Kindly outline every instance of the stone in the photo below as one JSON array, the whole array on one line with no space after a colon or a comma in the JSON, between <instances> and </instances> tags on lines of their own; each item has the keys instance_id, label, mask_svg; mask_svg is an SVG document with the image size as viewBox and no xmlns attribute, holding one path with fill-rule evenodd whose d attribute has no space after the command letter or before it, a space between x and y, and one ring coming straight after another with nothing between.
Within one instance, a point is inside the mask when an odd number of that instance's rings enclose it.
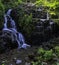
<instances>
[{"instance_id":1,"label":"stone","mask_svg":"<svg viewBox=\"0 0 59 65\"><path fill-rule=\"evenodd\" d=\"M36 26L36 31L38 32L42 32L44 28L43 26Z\"/></svg>"},{"instance_id":2,"label":"stone","mask_svg":"<svg viewBox=\"0 0 59 65\"><path fill-rule=\"evenodd\" d=\"M25 65L31 65L31 63L26 62Z\"/></svg>"},{"instance_id":3,"label":"stone","mask_svg":"<svg viewBox=\"0 0 59 65\"><path fill-rule=\"evenodd\" d=\"M14 64L9 64L12 65Z\"/></svg>"},{"instance_id":4,"label":"stone","mask_svg":"<svg viewBox=\"0 0 59 65\"><path fill-rule=\"evenodd\" d=\"M18 60L18 58L15 63L17 64L15 65L20 65L18 64L22 63L22 60Z\"/></svg>"},{"instance_id":5,"label":"stone","mask_svg":"<svg viewBox=\"0 0 59 65\"><path fill-rule=\"evenodd\" d=\"M8 31L2 31L0 37L0 52L3 52L8 49L17 48L18 46L17 41L15 40L14 36L15 37L12 33ZM15 41L12 40L13 38L14 40ZM13 35L14 37L12 37Z\"/></svg>"}]
</instances>

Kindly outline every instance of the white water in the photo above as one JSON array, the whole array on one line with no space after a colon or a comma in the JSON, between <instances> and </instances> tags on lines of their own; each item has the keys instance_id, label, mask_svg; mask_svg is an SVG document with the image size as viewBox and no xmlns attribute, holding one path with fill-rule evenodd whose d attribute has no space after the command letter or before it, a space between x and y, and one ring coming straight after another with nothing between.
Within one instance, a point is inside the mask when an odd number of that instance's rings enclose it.
<instances>
[{"instance_id":1,"label":"white water","mask_svg":"<svg viewBox=\"0 0 59 65\"><path fill-rule=\"evenodd\" d=\"M5 21L4 24L3 31L7 31L12 32L15 36L16 40L18 44L18 49L23 48L27 49L25 48L30 47L30 45L26 44L24 38L22 34L18 32L16 26L15 22L10 15L12 10L13 9L9 9L5 15L4 16ZM7 25L8 21L9 23L11 26L10 25L9 29ZM12 39L13 41L15 40L13 39ZM10 21L7 20L9 19Z\"/></svg>"}]
</instances>

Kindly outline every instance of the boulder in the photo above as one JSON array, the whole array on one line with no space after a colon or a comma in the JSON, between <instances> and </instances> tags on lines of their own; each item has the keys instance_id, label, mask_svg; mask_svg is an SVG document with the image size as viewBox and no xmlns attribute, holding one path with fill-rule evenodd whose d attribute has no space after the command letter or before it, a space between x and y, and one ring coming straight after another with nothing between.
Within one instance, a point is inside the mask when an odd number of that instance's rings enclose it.
<instances>
[{"instance_id":1,"label":"boulder","mask_svg":"<svg viewBox=\"0 0 59 65\"><path fill-rule=\"evenodd\" d=\"M16 42L15 37L11 32L7 31L1 31L0 34L0 53L1 53L9 49L13 49L18 47L17 40ZM13 36L13 37L12 38L12 36ZM13 41L13 39L14 39L14 40Z\"/></svg>"}]
</instances>

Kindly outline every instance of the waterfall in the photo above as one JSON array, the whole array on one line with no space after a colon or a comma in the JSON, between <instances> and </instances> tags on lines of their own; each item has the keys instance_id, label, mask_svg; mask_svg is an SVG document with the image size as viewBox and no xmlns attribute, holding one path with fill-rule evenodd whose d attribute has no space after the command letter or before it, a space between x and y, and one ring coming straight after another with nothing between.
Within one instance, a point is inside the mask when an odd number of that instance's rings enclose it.
<instances>
[{"instance_id":1,"label":"waterfall","mask_svg":"<svg viewBox=\"0 0 59 65\"><path fill-rule=\"evenodd\" d=\"M26 48L31 46L25 43L24 36L22 34L18 32L16 27L15 21L12 19L12 17L10 16L12 9L9 9L7 12L7 13L4 14L4 19L5 21L4 21L4 27L3 27L3 31L9 31L9 32L13 33L14 36L15 36L15 38L18 44L18 49L20 49L20 48L25 48L26 49ZM14 39L12 38L12 41L14 41ZM8 27L8 25L11 25ZM13 37L13 36L12 36Z\"/></svg>"},{"instance_id":2,"label":"waterfall","mask_svg":"<svg viewBox=\"0 0 59 65\"><path fill-rule=\"evenodd\" d=\"M49 13L47 11L47 20L49 20Z\"/></svg>"}]
</instances>

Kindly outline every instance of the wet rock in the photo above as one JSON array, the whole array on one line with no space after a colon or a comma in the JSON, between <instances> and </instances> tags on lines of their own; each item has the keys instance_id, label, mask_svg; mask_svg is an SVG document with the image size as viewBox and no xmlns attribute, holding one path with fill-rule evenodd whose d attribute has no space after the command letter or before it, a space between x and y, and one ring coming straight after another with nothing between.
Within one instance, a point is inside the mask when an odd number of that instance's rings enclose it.
<instances>
[{"instance_id":1,"label":"wet rock","mask_svg":"<svg viewBox=\"0 0 59 65\"><path fill-rule=\"evenodd\" d=\"M22 48L26 49L31 47L31 46L27 44L23 44L22 47Z\"/></svg>"},{"instance_id":2,"label":"wet rock","mask_svg":"<svg viewBox=\"0 0 59 65\"><path fill-rule=\"evenodd\" d=\"M40 45L41 43L41 42L45 41L43 40L44 36L43 38L43 33L37 32L33 33L31 36L32 44L37 45L37 44Z\"/></svg>"},{"instance_id":3,"label":"wet rock","mask_svg":"<svg viewBox=\"0 0 59 65\"><path fill-rule=\"evenodd\" d=\"M16 65L20 64L21 63L23 62L20 60L16 60Z\"/></svg>"},{"instance_id":4,"label":"wet rock","mask_svg":"<svg viewBox=\"0 0 59 65\"><path fill-rule=\"evenodd\" d=\"M16 48L18 47L18 45L14 37L13 39L12 36L14 36L11 32L7 31L2 31L0 37L0 52L4 52L9 49ZM13 40L14 38L14 42Z\"/></svg>"},{"instance_id":5,"label":"wet rock","mask_svg":"<svg viewBox=\"0 0 59 65\"><path fill-rule=\"evenodd\" d=\"M49 41L51 39L56 35L54 34L58 34L54 31L56 31L56 28L57 24L54 24L56 23L51 20L47 20L45 19L44 21L40 20L34 25L35 27L34 31L32 32L31 39L33 44L39 44L39 45L43 42Z\"/></svg>"},{"instance_id":6,"label":"wet rock","mask_svg":"<svg viewBox=\"0 0 59 65\"><path fill-rule=\"evenodd\" d=\"M16 65L20 65L18 64L22 63L22 60L20 60L16 58L14 58L13 61L14 61Z\"/></svg>"},{"instance_id":7,"label":"wet rock","mask_svg":"<svg viewBox=\"0 0 59 65\"><path fill-rule=\"evenodd\" d=\"M18 64L22 63L22 60L20 60L15 57L13 60L14 61L16 65L20 65Z\"/></svg>"},{"instance_id":8,"label":"wet rock","mask_svg":"<svg viewBox=\"0 0 59 65\"><path fill-rule=\"evenodd\" d=\"M38 32L42 32L44 28L43 26L36 26L36 31Z\"/></svg>"}]
</instances>

